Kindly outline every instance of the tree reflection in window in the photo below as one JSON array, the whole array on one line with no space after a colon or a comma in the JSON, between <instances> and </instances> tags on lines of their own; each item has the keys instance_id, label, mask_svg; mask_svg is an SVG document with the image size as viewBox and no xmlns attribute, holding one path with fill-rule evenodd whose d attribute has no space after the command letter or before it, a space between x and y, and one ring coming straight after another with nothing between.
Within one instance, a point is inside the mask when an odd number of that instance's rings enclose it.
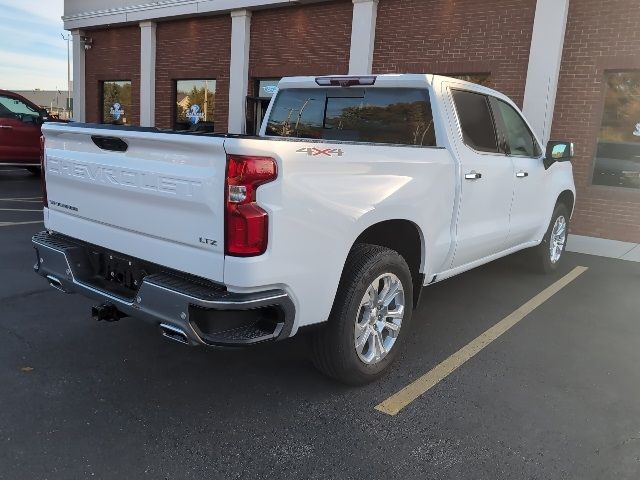
<instances>
[{"instance_id":1,"label":"tree reflection in window","mask_svg":"<svg viewBox=\"0 0 640 480\"><path fill-rule=\"evenodd\" d=\"M595 159L593 183L599 185L633 188L640 188L640 70L633 71L611 72L605 73L606 89L605 99Z\"/></svg>"},{"instance_id":2,"label":"tree reflection in window","mask_svg":"<svg viewBox=\"0 0 640 480\"><path fill-rule=\"evenodd\" d=\"M102 123L125 125L129 125L131 116L131 81L104 81L102 85Z\"/></svg>"},{"instance_id":3,"label":"tree reflection in window","mask_svg":"<svg viewBox=\"0 0 640 480\"><path fill-rule=\"evenodd\" d=\"M176 81L176 115L174 121L174 128L177 130L187 130L203 132L213 132L214 128L215 97L216 91L216 80L180 80Z\"/></svg>"},{"instance_id":4,"label":"tree reflection in window","mask_svg":"<svg viewBox=\"0 0 640 480\"><path fill-rule=\"evenodd\" d=\"M393 144L435 146L435 136L433 120L428 94L425 89L379 88L363 89L358 87L347 89L298 89L281 91L276 100L267 127L267 134L280 136Z\"/></svg>"}]
</instances>

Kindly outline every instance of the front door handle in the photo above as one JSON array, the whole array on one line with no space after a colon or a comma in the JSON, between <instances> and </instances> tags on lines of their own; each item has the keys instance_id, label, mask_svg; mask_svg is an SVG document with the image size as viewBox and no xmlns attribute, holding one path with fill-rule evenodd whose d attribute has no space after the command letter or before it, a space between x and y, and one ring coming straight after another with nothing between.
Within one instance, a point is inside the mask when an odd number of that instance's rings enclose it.
<instances>
[{"instance_id":1,"label":"front door handle","mask_svg":"<svg viewBox=\"0 0 640 480\"><path fill-rule=\"evenodd\" d=\"M13 127L8 125L0 125L0 128L5 129L13 129Z\"/></svg>"},{"instance_id":2,"label":"front door handle","mask_svg":"<svg viewBox=\"0 0 640 480\"><path fill-rule=\"evenodd\" d=\"M470 171L472 172L466 173L464 178L468 180L476 180L482 178L482 174L474 171Z\"/></svg>"},{"instance_id":3,"label":"front door handle","mask_svg":"<svg viewBox=\"0 0 640 480\"><path fill-rule=\"evenodd\" d=\"M516 173L516 177L520 178L524 178L528 176L529 175L528 172L521 171Z\"/></svg>"}]
</instances>

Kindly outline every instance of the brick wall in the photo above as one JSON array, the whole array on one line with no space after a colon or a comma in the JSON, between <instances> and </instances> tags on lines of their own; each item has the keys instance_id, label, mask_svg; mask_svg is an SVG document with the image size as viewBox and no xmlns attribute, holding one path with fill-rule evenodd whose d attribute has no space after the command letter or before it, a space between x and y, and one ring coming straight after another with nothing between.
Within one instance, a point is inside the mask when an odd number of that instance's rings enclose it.
<instances>
[{"instance_id":1,"label":"brick wall","mask_svg":"<svg viewBox=\"0 0 640 480\"><path fill-rule=\"evenodd\" d=\"M85 86L86 104L86 122L101 122L102 104L102 81L109 80L130 80L132 84L132 95L130 112L126 112L129 123L136 125L139 121L140 103L139 99L140 79L140 30L138 25L87 31L87 35L93 39L93 47L86 52L85 60L86 82Z\"/></svg>"},{"instance_id":2,"label":"brick wall","mask_svg":"<svg viewBox=\"0 0 640 480\"><path fill-rule=\"evenodd\" d=\"M181 79L216 79L216 89L214 121L216 132L227 132L231 23L231 17L227 14L218 16L203 17L163 22L157 24L156 39L156 124L159 128L173 128L173 121L175 114L175 81Z\"/></svg>"},{"instance_id":3,"label":"brick wall","mask_svg":"<svg viewBox=\"0 0 640 480\"><path fill-rule=\"evenodd\" d=\"M348 71L353 4L348 0L336 1L336 2L254 11L251 22L250 59L249 78L262 78L301 75L346 74Z\"/></svg>"},{"instance_id":4,"label":"brick wall","mask_svg":"<svg viewBox=\"0 0 640 480\"><path fill-rule=\"evenodd\" d=\"M378 14L373 69L375 73L436 73L445 74L468 73L490 73L492 87L506 94L521 106L523 100L536 0L490 0L486 1L468 0L447 1L437 0L380 0Z\"/></svg>"},{"instance_id":5,"label":"brick wall","mask_svg":"<svg viewBox=\"0 0 640 480\"><path fill-rule=\"evenodd\" d=\"M640 190L635 190L590 185L605 93L604 73L608 70L640 69L640 3L635 0L571 0L559 84L552 128L552 138L574 140L576 148L576 156L573 163L578 195L572 233L611 238L624 241L640 242Z\"/></svg>"}]
</instances>

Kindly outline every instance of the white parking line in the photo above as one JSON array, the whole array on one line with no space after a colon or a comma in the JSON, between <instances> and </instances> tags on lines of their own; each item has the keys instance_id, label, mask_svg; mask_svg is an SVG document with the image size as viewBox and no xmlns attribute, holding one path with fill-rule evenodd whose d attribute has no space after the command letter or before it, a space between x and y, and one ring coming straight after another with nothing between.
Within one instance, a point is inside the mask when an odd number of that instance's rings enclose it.
<instances>
[{"instance_id":1,"label":"white parking line","mask_svg":"<svg viewBox=\"0 0 640 480\"><path fill-rule=\"evenodd\" d=\"M42 209L18 209L4 208L0 208L0 211L11 211L30 212L41 212L42 214Z\"/></svg>"},{"instance_id":2,"label":"white parking line","mask_svg":"<svg viewBox=\"0 0 640 480\"><path fill-rule=\"evenodd\" d=\"M490 328L422 376L376 406L375 409L385 414L393 416L397 414L404 408L459 368L465 363L518 323L530 313L586 271L587 267L579 266L535 296L512 313Z\"/></svg>"},{"instance_id":3,"label":"white parking line","mask_svg":"<svg viewBox=\"0 0 640 480\"><path fill-rule=\"evenodd\" d=\"M32 221L12 222L0 222L0 227L5 227L18 225L33 224L43 223L42 219L37 221Z\"/></svg>"},{"instance_id":4,"label":"white parking line","mask_svg":"<svg viewBox=\"0 0 640 480\"><path fill-rule=\"evenodd\" d=\"M21 197L17 198L0 198L0 201L38 201L42 200L42 197Z\"/></svg>"}]
</instances>

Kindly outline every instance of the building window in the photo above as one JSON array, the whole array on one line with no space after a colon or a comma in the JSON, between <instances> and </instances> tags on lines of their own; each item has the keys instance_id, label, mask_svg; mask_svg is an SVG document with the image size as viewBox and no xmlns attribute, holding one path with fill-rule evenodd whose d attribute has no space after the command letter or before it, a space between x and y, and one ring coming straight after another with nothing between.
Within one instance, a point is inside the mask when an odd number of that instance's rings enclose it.
<instances>
[{"instance_id":1,"label":"building window","mask_svg":"<svg viewBox=\"0 0 640 480\"><path fill-rule=\"evenodd\" d=\"M593 184L600 185L640 189L640 69L635 71L609 72L605 74L606 91L604 106L596 151L593 180Z\"/></svg>"},{"instance_id":2,"label":"building window","mask_svg":"<svg viewBox=\"0 0 640 480\"><path fill-rule=\"evenodd\" d=\"M131 116L131 81L104 81L102 84L102 123L106 123L124 125L129 125Z\"/></svg>"},{"instance_id":3,"label":"building window","mask_svg":"<svg viewBox=\"0 0 640 480\"><path fill-rule=\"evenodd\" d=\"M187 130L205 132L214 132L214 126L215 97L216 87L216 80L176 80L176 110L174 126L175 130Z\"/></svg>"},{"instance_id":4,"label":"building window","mask_svg":"<svg viewBox=\"0 0 640 480\"><path fill-rule=\"evenodd\" d=\"M270 100L277 91L277 87L280 79L258 79L257 82L257 98L266 100Z\"/></svg>"},{"instance_id":5,"label":"building window","mask_svg":"<svg viewBox=\"0 0 640 480\"><path fill-rule=\"evenodd\" d=\"M277 86L280 79L254 79L254 87L255 96L251 97L247 97L247 126L246 130L248 135L254 135L258 133L271 99L277 91Z\"/></svg>"}]
</instances>

